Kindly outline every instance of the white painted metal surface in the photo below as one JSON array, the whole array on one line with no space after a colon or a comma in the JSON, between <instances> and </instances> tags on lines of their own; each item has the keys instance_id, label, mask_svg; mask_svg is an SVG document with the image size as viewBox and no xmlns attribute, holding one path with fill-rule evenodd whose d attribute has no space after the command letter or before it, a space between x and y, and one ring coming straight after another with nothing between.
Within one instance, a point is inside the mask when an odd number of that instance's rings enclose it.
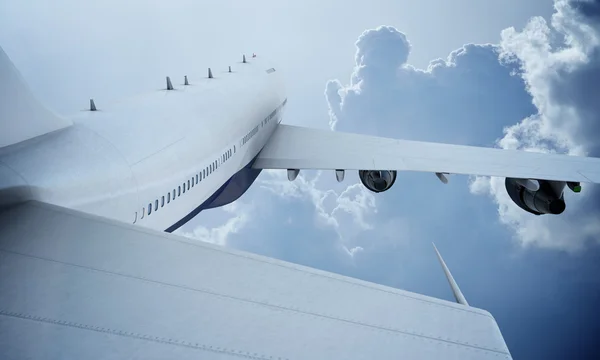
<instances>
[{"instance_id":1,"label":"white painted metal surface","mask_svg":"<svg viewBox=\"0 0 600 360\"><path fill-rule=\"evenodd\" d=\"M3 49L0 46L0 124L3 126L0 130L0 148L6 146L10 145L53 131L69 126L72 122L58 116L42 106L33 96L29 89Z\"/></svg>"},{"instance_id":2,"label":"white painted metal surface","mask_svg":"<svg viewBox=\"0 0 600 360\"><path fill-rule=\"evenodd\" d=\"M305 128L281 124L261 153L254 166L263 169L284 169L288 168L305 169L391 170L432 172L477 175L554 180L600 183L600 158L592 158L466 146L401 140Z\"/></svg>"},{"instance_id":3,"label":"white painted metal surface","mask_svg":"<svg viewBox=\"0 0 600 360\"><path fill-rule=\"evenodd\" d=\"M211 201L236 176L247 171L255 158L254 169L292 169L287 173L292 181L301 169L334 169L341 182L344 170L406 170L600 183L600 159L532 153L388 139L279 125L286 100L281 72L259 56L232 64L234 69L211 67L213 78L188 78L190 86L179 85L185 74L157 74L157 83L165 87L115 104L103 104L68 121L56 116L35 101L6 55L0 51L0 257L0 358L153 358L354 359L392 358L399 359L462 359L511 358L493 317L481 310L256 256L191 241L153 230L167 230L194 215L201 205ZM255 179L250 176L234 187L245 189ZM173 90L166 90L166 75L172 77Z\"/></svg>"},{"instance_id":4,"label":"white painted metal surface","mask_svg":"<svg viewBox=\"0 0 600 360\"><path fill-rule=\"evenodd\" d=\"M41 135L0 149L0 208L28 200L37 200L163 231L186 216L217 191L225 182L256 157L280 121L285 94L281 76L267 60L257 57L242 64L236 61L231 74L224 63L221 71L214 71L214 78L190 78L190 86L174 85L174 90L155 90L115 104L103 104L100 111L87 111L68 121L67 126L56 131L51 118L40 118L39 114L51 114L31 96L16 69L2 51L0 55L1 93L9 96L0 99L0 124L2 128L0 137L20 138L21 125L35 128L38 120L47 124L40 127ZM216 161L216 166L200 184L195 184L195 177ZM161 203L174 191L178 194L175 201L164 207ZM277 107L281 110L273 121L263 122ZM160 208L148 217L148 207L157 201ZM258 132L242 144L242 139L257 126ZM223 162L222 155L229 150L232 156ZM195 185L187 189L187 182L193 178ZM157 84L164 83L164 77L157 75ZM179 194L184 183L186 188L184 197Z\"/></svg>"},{"instance_id":5,"label":"white painted metal surface","mask_svg":"<svg viewBox=\"0 0 600 360\"><path fill-rule=\"evenodd\" d=\"M448 282L450 286L457 303L462 304L467 306L469 305L466 299L462 293L458 285L452 275L449 269L438 250L434 243L433 246L439 261L442 267Z\"/></svg>"},{"instance_id":6,"label":"white painted metal surface","mask_svg":"<svg viewBox=\"0 0 600 360\"><path fill-rule=\"evenodd\" d=\"M47 204L29 202L0 213L0 350L3 359L46 358L228 359L233 358L268 359L508 359L510 355L493 317L486 311L242 252L227 249Z\"/></svg>"}]
</instances>

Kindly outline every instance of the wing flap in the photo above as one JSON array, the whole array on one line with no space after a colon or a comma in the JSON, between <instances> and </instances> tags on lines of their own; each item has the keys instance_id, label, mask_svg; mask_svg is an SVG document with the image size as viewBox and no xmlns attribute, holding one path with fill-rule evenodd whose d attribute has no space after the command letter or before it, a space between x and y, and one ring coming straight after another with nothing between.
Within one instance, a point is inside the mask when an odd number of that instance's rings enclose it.
<instances>
[{"instance_id":1,"label":"wing flap","mask_svg":"<svg viewBox=\"0 0 600 360\"><path fill-rule=\"evenodd\" d=\"M195 241L175 235L153 231L37 202L30 202L0 213L0 344L5 358L137 358L152 359L175 358L253 359L332 358L509 359L510 355L494 319L486 311L255 255Z\"/></svg>"},{"instance_id":2,"label":"wing flap","mask_svg":"<svg viewBox=\"0 0 600 360\"><path fill-rule=\"evenodd\" d=\"M435 172L475 175L600 183L600 159L563 155L435 143L401 140L284 125L280 125L259 155L253 167L264 169L334 169L357 170L389 170Z\"/></svg>"}]
</instances>

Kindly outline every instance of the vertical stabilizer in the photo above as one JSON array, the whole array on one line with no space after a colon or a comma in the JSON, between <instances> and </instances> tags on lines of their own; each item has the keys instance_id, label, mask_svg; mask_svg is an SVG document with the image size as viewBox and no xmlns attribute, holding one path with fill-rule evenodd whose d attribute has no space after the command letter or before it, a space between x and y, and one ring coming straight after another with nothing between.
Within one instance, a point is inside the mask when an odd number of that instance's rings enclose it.
<instances>
[{"instance_id":1,"label":"vertical stabilizer","mask_svg":"<svg viewBox=\"0 0 600 360\"><path fill-rule=\"evenodd\" d=\"M432 243L438 258L447 278L457 303L469 306L469 305L453 277L443 259L436 246Z\"/></svg>"},{"instance_id":2,"label":"vertical stabilizer","mask_svg":"<svg viewBox=\"0 0 600 360\"><path fill-rule=\"evenodd\" d=\"M0 147L11 145L37 136L69 126L71 122L54 114L36 100L18 71L2 48L0 46Z\"/></svg>"}]
</instances>

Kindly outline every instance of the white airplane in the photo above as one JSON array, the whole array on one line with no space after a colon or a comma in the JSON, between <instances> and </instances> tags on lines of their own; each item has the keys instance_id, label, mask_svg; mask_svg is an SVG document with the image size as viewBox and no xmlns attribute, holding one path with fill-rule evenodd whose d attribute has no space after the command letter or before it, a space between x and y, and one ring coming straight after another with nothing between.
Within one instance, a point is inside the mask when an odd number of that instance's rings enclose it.
<instances>
[{"instance_id":1,"label":"white airplane","mask_svg":"<svg viewBox=\"0 0 600 360\"><path fill-rule=\"evenodd\" d=\"M145 358L357 359L376 358L465 359L512 358L495 320L487 311L470 307L445 267L457 304L247 253L194 241L170 233L202 211L233 202L247 190L263 169L284 169L292 181L302 169L330 170L342 182L346 170L358 171L363 185L375 192L385 192L395 183L397 170L434 172L443 183L447 182L446 174L469 174L507 177L507 188L521 209L537 214L558 214L564 210L563 188L579 191L581 182L600 183L600 159L399 140L281 125L282 115L287 101L279 68L256 56L210 71L204 79L166 78L165 88L111 106L90 102L90 109L71 119L57 116L36 101L4 51L0 49L0 352L2 358Z\"/></svg>"}]
</instances>

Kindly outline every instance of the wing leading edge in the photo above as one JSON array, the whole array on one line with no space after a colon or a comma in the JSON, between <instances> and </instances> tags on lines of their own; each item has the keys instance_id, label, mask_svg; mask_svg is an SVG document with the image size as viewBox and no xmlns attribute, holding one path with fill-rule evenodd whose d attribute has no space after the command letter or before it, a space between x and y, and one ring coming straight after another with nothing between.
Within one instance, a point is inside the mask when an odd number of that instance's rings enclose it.
<instances>
[{"instance_id":1,"label":"wing leading edge","mask_svg":"<svg viewBox=\"0 0 600 360\"><path fill-rule=\"evenodd\" d=\"M600 183L600 158L594 158L469 146L402 140L284 125L280 125L259 155L253 167L264 169L309 169L382 170L415 171L503 177L546 180Z\"/></svg>"},{"instance_id":2,"label":"wing leading edge","mask_svg":"<svg viewBox=\"0 0 600 360\"><path fill-rule=\"evenodd\" d=\"M4 359L29 358L90 358L201 359L369 359L373 358L442 359L511 359L510 354L493 317L483 310L259 256L113 221L42 203L29 202L0 213L0 346Z\"/></svg>"}]
</instances>

